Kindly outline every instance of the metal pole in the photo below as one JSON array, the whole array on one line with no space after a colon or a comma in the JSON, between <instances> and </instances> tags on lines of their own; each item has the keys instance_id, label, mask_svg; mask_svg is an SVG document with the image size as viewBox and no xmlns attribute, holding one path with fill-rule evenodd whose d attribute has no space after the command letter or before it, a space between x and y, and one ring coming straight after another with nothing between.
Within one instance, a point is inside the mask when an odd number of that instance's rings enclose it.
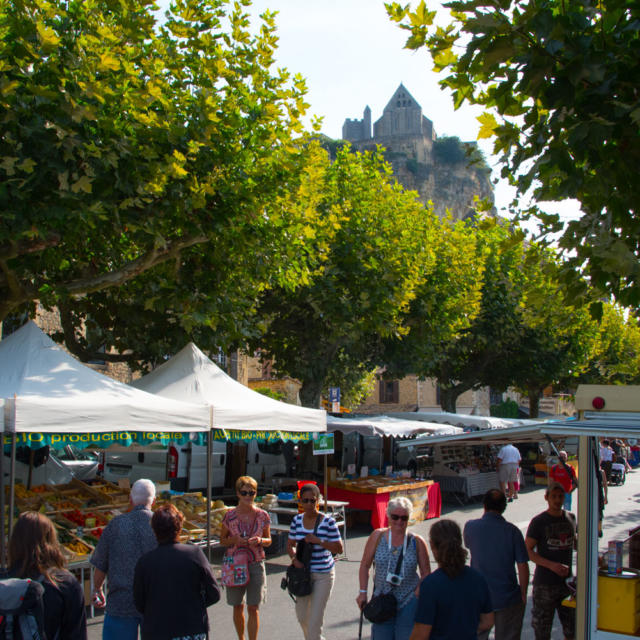
<instances>
[{"instance_id":1,"label":"metal pole","mask_svg":"<svg viewBox=\"0 0 640 640\"><path fill-rule=\"evenodd\" d=\"M5 489L4 466L5 419L5 413L7 409L6 405L3 409L3 425L1 435L0 464L0 547L0 567L5 568L6 566L5 524Z\"/></svg>"},{"instance_id":2,"label":"metal pole","mask_svg":"<svg viewBox=\"0 0 640 640\"><path fill-rule=\"evenodd\" d=\"M213 407L210 405L210 427L207 436L207 557L210 563L211 561L211 510L212 488L212 472L213 450Z\"/></svg>"},{"instance_id":3,"label":"metal pole","mask_svg":"<svg viewBox=\"0 0 640 640\"><path fill-rule=\"evenodd\" d=\"M11 450L10 473L9 503L8 526L8 539L10 539L12 534L14 512L15 492L15 471L16 455L17 441L16 434L14 431L12 434Z\"/></svg>"},{"instance_id":4,"label":"metal pole","mask_svg":"<svg viewBox=\"0 0 640 640\"><path fill-rule=\"evenodd\" d=\"M325 454L323 457L324 459L324 511L326 515L328 512L328 463L327 461L328 455Z\"/></svg>"},{"instance_id":5,"label":"metal pole","mask_svg":"<svg viewBox=\"0 0 640 640\"><path fill-rule=\"evenodd\" d=\"M597 575L598 569L597 560L598 528L597 505L597 482L594 474L599 471L593 461L593 438L589 436L579 436L579 470L580 482L578 488L578 542L576 560L577 589L576 598L576 638L590 639L594 624L597 601Z\"/></svg>"}]
</instances>

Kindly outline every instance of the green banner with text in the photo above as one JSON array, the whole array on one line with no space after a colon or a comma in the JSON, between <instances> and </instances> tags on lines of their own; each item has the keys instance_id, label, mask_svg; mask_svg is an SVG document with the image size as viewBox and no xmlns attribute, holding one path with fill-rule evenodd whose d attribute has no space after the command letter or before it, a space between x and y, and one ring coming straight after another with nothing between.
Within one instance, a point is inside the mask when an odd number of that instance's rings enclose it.
<instances>
[{"instance_id":1,"label":"green banner with text","mask_svg":"<svg viewBox=\"0 0 640 640\"><path fill-rule=\"evenodd\" d=\"M104 449L113 445L126 446L134 445L139 446L157 445L166 446L170 443L184 445L190 442L196 445L205 446L207 441L207 432L190 433L180 432L148 432L118 431L101 433L55 433L23 432L15 434L17 446L21 447L25 446L36 449L49 445L52 449L60 449L70 444L80 449L89 448ZM305 432L221 430L213 430L213 441L241 442L255 440L263 442L288 441L310 441L313 434ZM5 433L4 438L5 452L10 449L13 434Z\"/></svg>"}]
</instances>

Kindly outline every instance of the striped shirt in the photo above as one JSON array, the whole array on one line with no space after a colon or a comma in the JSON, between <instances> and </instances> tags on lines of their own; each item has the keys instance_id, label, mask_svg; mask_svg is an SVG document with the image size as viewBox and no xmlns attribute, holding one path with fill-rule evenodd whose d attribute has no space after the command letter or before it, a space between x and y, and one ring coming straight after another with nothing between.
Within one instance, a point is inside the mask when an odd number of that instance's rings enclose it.
<instances>
[{"instance_id":1,"label":"striped shirt","mask_svg":"<svg viewBox=\"0 0 640 640\"><path fill-rule=\"evenodd\" d=\"M319 573L330 572L333 568L335 563L331 552L321 546L313 544L312 547L312 554L310 567L310 571ZM316 534L322 541L331 542L337 542L341 540L339 530L335 521L332 517L325 516L319 526ZM306 535L313 533L313 527L310 529L305 528L303 524L303 514L298 514L293 519L290 526L289 539L296 542L304 539Z\"/></svg>"}]
</instances>

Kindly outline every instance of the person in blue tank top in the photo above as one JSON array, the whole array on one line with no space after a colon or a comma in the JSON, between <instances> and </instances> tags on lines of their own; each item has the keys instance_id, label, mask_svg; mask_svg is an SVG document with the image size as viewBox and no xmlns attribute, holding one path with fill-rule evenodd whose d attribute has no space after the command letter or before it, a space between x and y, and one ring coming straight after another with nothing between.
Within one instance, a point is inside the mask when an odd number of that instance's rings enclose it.
<instances>
[{"instance_id":1,"label":"person in blue tank top","mask_svg":"<svg viewBox=\"0 0 640 640\"><path fill-rule=\"evenodd\" d=\"M435 523L430 531L430 544L435 558L438 564L438 569L423 579L420 585L418 605L413 629L410 640L476 640L479 633L492 628L494 620L493 609L487 582L479 572L465 565L467 552L462 545L462 535L459 527L454 521L446 519Z\"/></svg>"},{"instance_id":2,"label":"person in blue tank top","mask_svg":"<svg viewBox=\"0 0 640 640\"><path fill-rule=\"evenodd\" d=\"M413 508L412 502L407 497L397 497L390 500L387 507L388 527L374 530L366 543L359 571L360 590L356 602L361 609L366 605L370 567L375 564L373 596L377 596L383 593L392 593L397 599L397 614L391 619L382 623L372 623L371 640L408 640L412 631L418 602L415 593L421 579L430 573L430 566L426 542L418 535L408 533L407 529ZM399 565L400 582L394 585L387 581L390 573L395 575L395 569ZM402 560L398 562L401 554Z\"/></svg>"}]
</instances>

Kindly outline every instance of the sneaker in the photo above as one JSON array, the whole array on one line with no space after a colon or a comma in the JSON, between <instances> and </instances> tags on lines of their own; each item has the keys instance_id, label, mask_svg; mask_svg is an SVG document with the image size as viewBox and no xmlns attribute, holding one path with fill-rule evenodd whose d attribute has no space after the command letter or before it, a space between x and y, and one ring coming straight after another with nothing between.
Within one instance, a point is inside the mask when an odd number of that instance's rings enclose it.
<instances>
[{"instance_id":1,"label":"sneaker","mask_svg":"<svg viewBox=\"0 0 640 640\"><path fill-rule=\"evenodd\" d=\"M519 496L516 494L512 497L515 499L518 499Z\"/></svg>"},{"instance_id":2,"label":"sneaker","mask_svg":"<svg viewBox=\"0 0 640 640\"><path fill-rule=\"evenodd\" d=\"M510 496L507 500L508 504L509 503L513 502L513 498L511 497Z\"/></svg>"}]
</instances>

